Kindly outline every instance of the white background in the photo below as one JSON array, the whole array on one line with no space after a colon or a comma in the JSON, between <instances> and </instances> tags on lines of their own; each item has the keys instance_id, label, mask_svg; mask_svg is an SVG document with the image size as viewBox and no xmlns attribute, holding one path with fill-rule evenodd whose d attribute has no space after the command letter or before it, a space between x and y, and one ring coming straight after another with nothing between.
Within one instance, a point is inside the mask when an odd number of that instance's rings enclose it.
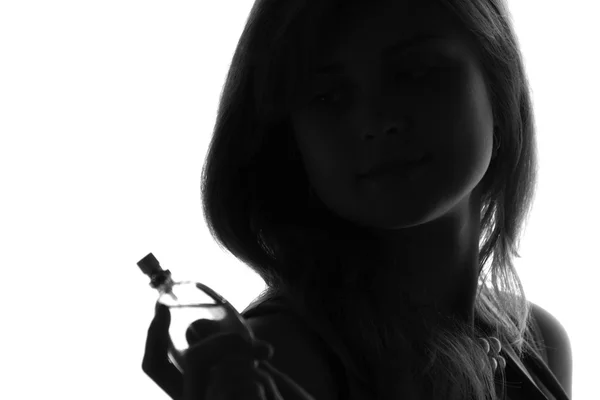
<instances>
[{"instance_id":1,"label":"white background","mask_svg":"<svg viewBox=\"0 0 600 400\"><path fill-rule=\"evenodd\" d=\"M222 251L210 237L201 213L200 172L214 124L220 91L234 50L253 2L249 0L205 1L20 1L0 2L0 252L2 267L0 397L13 400L42 398L162 400L168 398L141 370L145 339L157 295L135 263L151 251L179 279L199 280L218 291L240 311L264 288L262 280L234 257ZM510 3L533 89L540 154L539 191L517 263L529 299L550 311L564 324L570 334L574 357L574 399L592 399L597 378L594 369L600 354L596 344L598 291L598 182L600 137L599 114L598 8L593 0L552 1L532 0Z\"/></svg>"}]
</instances>

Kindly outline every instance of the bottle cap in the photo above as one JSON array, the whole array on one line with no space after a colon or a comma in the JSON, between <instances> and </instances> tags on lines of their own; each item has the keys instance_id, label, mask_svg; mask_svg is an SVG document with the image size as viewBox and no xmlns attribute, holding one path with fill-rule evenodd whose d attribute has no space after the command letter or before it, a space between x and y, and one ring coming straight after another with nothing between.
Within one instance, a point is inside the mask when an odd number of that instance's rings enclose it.
<instances>
[{"instance_id":1,"label":"bottle cap","mask_svg":"<svg viewBox=\"0 0 600 400\"><path fill-rule=\"evenodd\" d=\"M163 270L158 261L151 252L149 254L139 261L137 264L144 274L151 276L159 272L162 272Z\"/></svg>"}]
</instances>

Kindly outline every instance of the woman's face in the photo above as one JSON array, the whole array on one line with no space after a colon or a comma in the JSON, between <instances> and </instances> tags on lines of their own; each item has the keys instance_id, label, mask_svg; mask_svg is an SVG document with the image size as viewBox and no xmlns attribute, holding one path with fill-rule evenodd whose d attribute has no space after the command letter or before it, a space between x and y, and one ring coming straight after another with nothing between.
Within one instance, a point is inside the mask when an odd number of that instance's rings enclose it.
<instances>
[{"instance_id":1,"label":"woman's face","mask_svg":"<svg viewBox=\"0 0 600 400\"><path fill-rule=\"evenodd\" d=\"M340 68L326 68L324 73L314 73L291 114L292 127L308 177L316 193L328 208L340 216L363 226L387 229L402 228L424 223L445 214L473 191L484 176L490 163L493 139L493 115L484 76L475 45L456 19L441 6L432 1L376 1L368 5L354 6L327 26L326 34L318 45L315 69L334 65ZM415 157L423 154L426 158L419 172L407 175L402 174L376 179L361 179L358 174L383 161ZM414 38L423 38L408 45L391 46Z\"/></svg>"}]
</instances>

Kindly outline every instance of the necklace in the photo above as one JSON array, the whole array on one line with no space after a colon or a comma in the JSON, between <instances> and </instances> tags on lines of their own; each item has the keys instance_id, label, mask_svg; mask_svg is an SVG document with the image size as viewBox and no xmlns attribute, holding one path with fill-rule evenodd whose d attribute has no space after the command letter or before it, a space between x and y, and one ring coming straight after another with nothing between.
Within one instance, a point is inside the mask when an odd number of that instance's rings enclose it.
<instances>
[{"instance_id":1,"label":"necklace","mask_svg":"<svg viewBox=\"0 0 600 400\"><path fill-rule=\"evenodd\" d=\"M491 359L492 365L495 373L499 365L502 370L506 367L506 360L499 354L501 350L501 344L498 338L494 337L490 337L489 341L484 338L478 338L485 351Z\"/></svg>"}]
</instances>

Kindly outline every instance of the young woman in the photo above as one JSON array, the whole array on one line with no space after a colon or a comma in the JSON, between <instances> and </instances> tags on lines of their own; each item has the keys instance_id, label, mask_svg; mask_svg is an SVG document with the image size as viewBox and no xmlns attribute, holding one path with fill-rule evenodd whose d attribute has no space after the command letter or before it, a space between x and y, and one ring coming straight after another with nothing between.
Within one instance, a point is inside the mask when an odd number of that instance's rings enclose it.
<instances>
[{"instance_id":1,"label":"young woman","mask_svg":"<svg viewBox=\"0 0 600 400\"><path fill-rule=\"evenodd\" d=\"M268 289L243 313L259 337L273 346L275 357L259 374L265 383L255 398L299 399L303 395L267 395L278 370L314 398L367 399L568 399L563 382L550 370L542 333L513 264L522 227L534 198L537 166L534 120L528 81L510 16L504 0L260 0L255 3L235 53L223 93L215 129L203 173L203 202L205 216L214 238L264 279Z\"/></svg>"}]
</instances>

